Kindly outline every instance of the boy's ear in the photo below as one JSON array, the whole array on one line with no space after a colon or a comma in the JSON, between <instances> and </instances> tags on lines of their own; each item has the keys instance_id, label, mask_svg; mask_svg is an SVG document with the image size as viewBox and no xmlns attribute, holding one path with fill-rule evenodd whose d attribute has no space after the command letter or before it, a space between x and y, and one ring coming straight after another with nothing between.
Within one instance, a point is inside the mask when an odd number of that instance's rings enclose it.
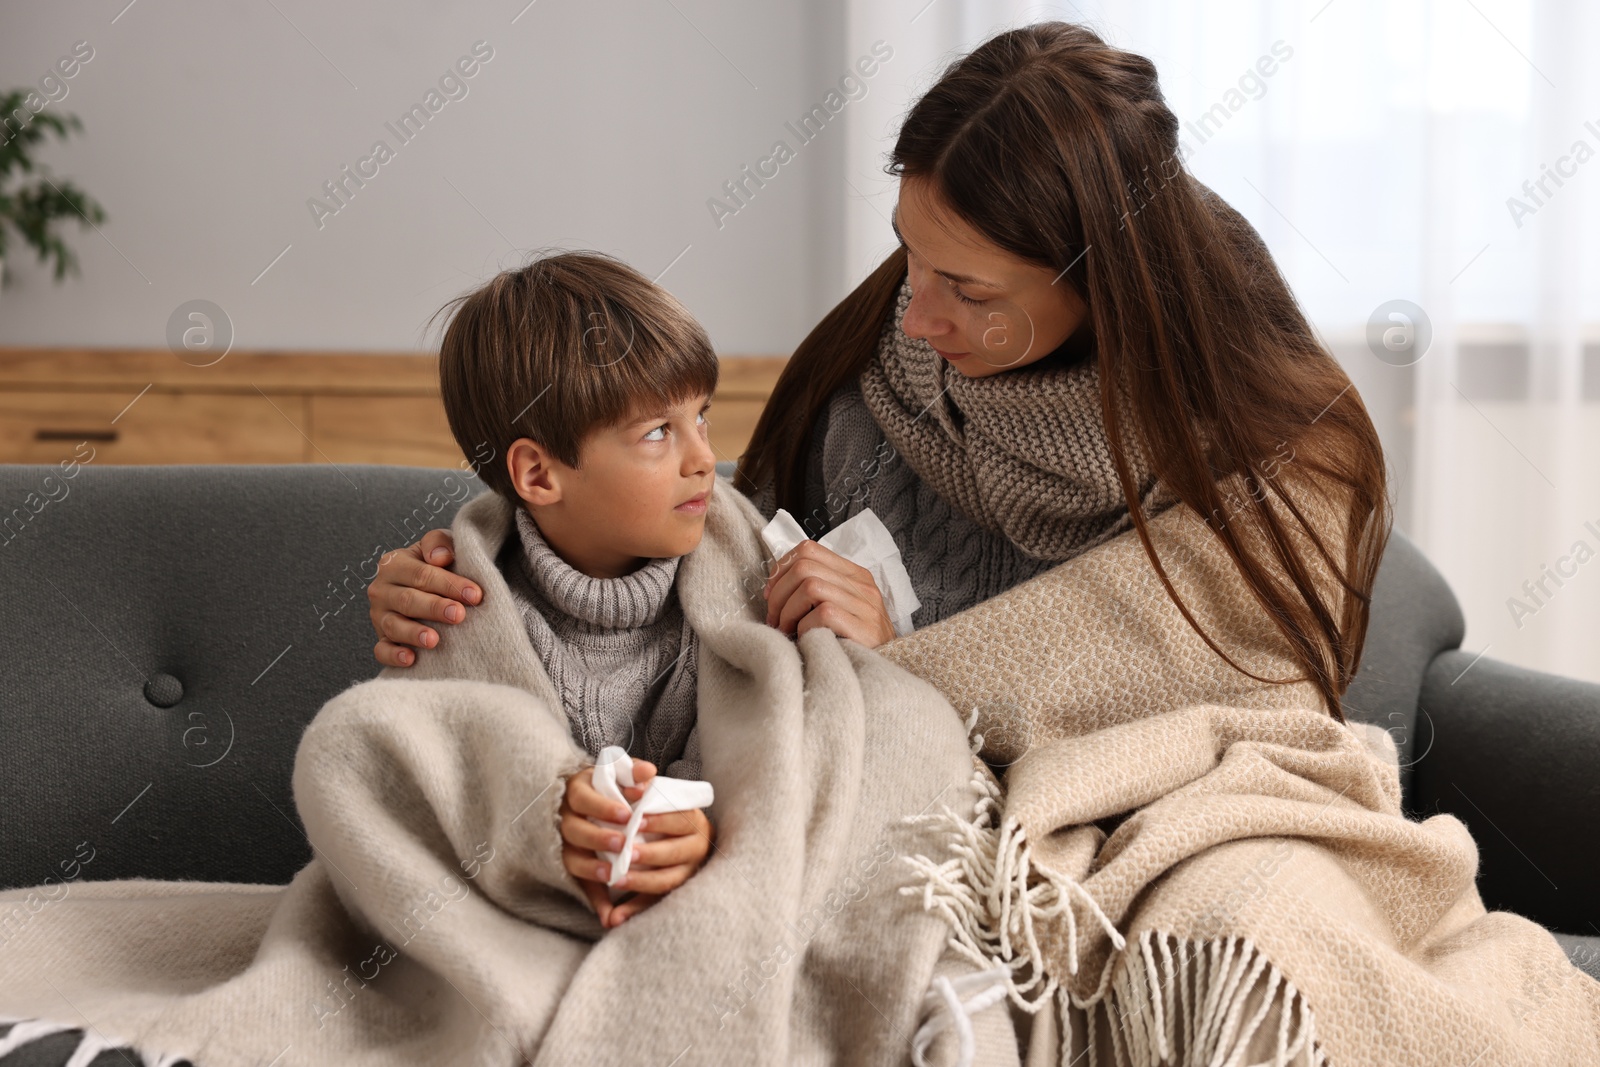
<instances>
[{"instance_id":1,"label":"boy's ear","mask_svg":"<svg viewBox=\"0 0 1600 1067\"><path fill-rule=\"evenodd\" d=\"M546 450L530 438L524 437L513 441L506 451L505 460L513 489L525 503L535 506L542 506L558 502L562 497L559 466Z\"/></svg>"}]
</instances>

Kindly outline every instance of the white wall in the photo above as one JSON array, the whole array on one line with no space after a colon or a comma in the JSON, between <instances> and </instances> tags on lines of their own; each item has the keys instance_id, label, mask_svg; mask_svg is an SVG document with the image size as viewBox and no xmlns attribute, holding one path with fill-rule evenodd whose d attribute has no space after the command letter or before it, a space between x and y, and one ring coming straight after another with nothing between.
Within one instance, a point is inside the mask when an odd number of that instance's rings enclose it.
<instances>
[{"instance_id":1,"label":"white wall","mask_svg":"<svg viewBox=\"0 0 1600 1067\"><path fill-rule=\"evenodd\" d=\"M838 6L691 0L598 4L551 0L472 3L276 0L224 5L185 0L98 1L65 5L6 4L0 11L0 85L33 84L81 40L94 50L51 107L81 116L85 130L43 156L54 172L88 190L109 212L102 232L69 226L68 241L82 258L82 276L57 285L18 241L8 251L14 284L0 293L0 344L162 346L171 311L192 298L214 301L231 316L237 348L424 349L438 338L420 329L445 300L541 246L591 247L617 254L661 281L701 318L722 353L785 354L845 290L838 183L845 131L835 122L804 147L783 126L819 102L864 43L845 42ZM494 54L407 144L387 129L479 40ZM706 202L783 137L796 156L719 227ZM306 203L383 139L395 153L320 229Z\"/></svg>"}]
</instances>

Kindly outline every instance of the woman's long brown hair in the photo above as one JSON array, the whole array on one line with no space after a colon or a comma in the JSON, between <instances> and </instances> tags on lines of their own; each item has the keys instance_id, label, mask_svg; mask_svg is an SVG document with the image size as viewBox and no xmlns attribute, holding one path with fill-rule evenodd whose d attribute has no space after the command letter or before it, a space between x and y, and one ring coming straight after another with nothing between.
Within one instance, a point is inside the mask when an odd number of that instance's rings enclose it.
<instances>
[{"instance_id":1,"label":"woman's long brown hair","mask_svg":"<svg viewBox=\"0 0 1600 1067\"><path fill-rule=\"evenodd\" d=\"M1341 699L1360 663L1374 579L1392 523L1381 444L1369 415L1345 372L1318 340L1266 248L1247 221L1186 171L1178 144L1179 123L1160 93L1154 65L1071 23L1045 22L1003 33L956 61L908 113L886 170L903 178L930 179L946 207L1007 252L1064 274L1087 304L1108 436L1135 528L1167 591L1196 632L1235 668L1264 683L1313 682L1333 717L1343 722ZM740 461L736 485L749 494L772 479L778 505L799 513L812 427L833 391L858 376L872 358L907 268L902 246L826 316L799 346L779 379ZM1137 433L1166 489L1208 521L1305 674L1272 680L1247 671L1204 632L1174 588L1153 547L1126 456L1126 432ZM1296 468L1344 491L1336 498L1348 506L1338 562L1294 496L1302 480L1282 477L1285 445ZM1343 590L1322 589L1269 494L1289 512ZM1244 474L1255 484L1243 499L1224 500L1218 480ZM1136 425L1118 426L1122 396Z\"/></svg>"}]
</instances>

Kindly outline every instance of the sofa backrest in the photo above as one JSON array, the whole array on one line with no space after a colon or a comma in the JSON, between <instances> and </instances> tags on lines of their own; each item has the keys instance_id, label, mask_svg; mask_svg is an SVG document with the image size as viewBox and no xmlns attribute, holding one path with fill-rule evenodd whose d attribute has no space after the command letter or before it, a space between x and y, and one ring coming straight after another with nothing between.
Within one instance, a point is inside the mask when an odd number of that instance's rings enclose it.
<instances>
[{"instance_id":1,"label":"sofa backrest","mask_svg":"<svg viewBox=\"0 0 1600 1067\"><path fill-rule=\"evenodd\" d=\"M10 765L0 779L0 886L33 885L69 876L285 883L311 856L289 792L293 758L302 730L327 698L377 673L364 591L382 552L411 543L427 529L448 525L460 504L483 489L480 481L460 471L376 466L228 466L95 468L91 463L68 477L54 467L0 465L0 629L11 645L0 658L0 746ZM1423 673L1436 651L1460 643L1461 614L1446 584L1410 542L1396 534L1380 572L1364 666L1349 698L1351 716L1392 728L1407 751Z\"/></svg>"},{"instance_id":2,"label":"sofa backrest","mask_svg":"<svg viewBox=\"0 0 1600 1067\"><path fill-rule=\"evenodd\" d=\"M0 779L0 886L34 885L75 875L95 880L134 877L285 883L311 856L289 792L293 757L303 727L329 697L377 673L364 590L381 554L450 521L460 503L481 489L479 480L460 471L374 466L194 466L96 468L90 463L67 478L57 467L0 466L0 631L11 635L0 668L0 744L9 765Z\"/></svg>"}]
</instances>

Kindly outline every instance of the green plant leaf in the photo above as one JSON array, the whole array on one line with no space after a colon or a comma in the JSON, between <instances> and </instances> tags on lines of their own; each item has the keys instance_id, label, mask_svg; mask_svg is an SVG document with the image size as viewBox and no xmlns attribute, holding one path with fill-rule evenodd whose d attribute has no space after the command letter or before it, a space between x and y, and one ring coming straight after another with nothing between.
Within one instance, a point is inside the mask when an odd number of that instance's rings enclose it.
<instances>
[{"instance_id":1,"label":"green plant leaf","mask_svg":"<svg viewBox=\"0 0 1600 1067\"><path fill-rule=\"evenodd\" d=\"M82 125L77 116L52 111L47 103L37 113L27 105L28 97L37 95L31 90L15 90L0 93L0 259L5 256L7 241L6 224L18 232L26 244L34 249L42 263L54 265L54 277L59 282L69 273L80 274L77 258L55 229L61 220L76 219L81 228L105 222L106 214L102 206L69 181L56 179L32 158L35 149L53 136L64 141L72 131L81 131ZM13 175L38 174L37 181L12 182Z\"/></svg>"}]
</instances>

